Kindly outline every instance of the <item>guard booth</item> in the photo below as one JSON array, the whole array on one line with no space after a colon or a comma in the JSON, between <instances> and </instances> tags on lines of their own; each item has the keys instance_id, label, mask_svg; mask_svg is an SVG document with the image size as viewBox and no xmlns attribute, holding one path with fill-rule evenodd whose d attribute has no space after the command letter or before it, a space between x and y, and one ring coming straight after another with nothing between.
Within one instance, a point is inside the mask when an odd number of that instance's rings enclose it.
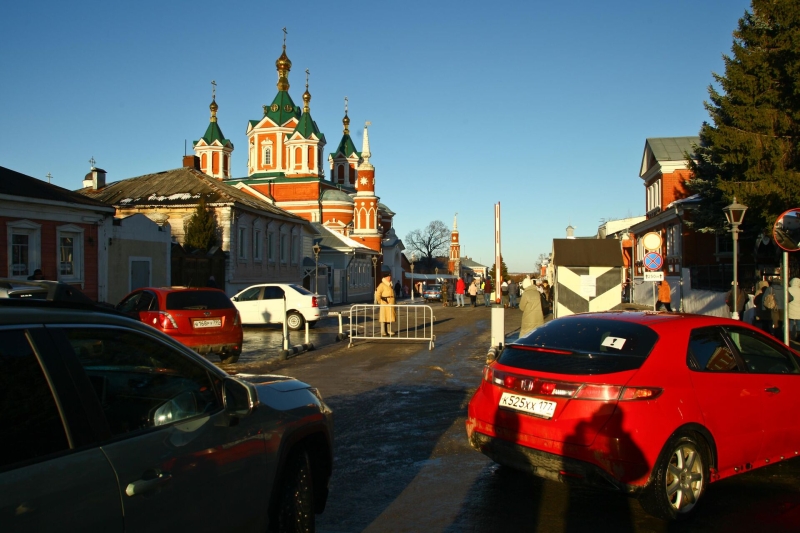
<instances>
[{"instance_id":1,"label":"guard booth","mask_svg":"<svg viewBox=\"0 0 800 533\"><path fill-rule=\"evenodd\" d=\"M622 302L622 287L624 272L624 266L620 241L613 239L553 239L553 318L586 312L610 310Z\"/></svg>"}]
</instances>

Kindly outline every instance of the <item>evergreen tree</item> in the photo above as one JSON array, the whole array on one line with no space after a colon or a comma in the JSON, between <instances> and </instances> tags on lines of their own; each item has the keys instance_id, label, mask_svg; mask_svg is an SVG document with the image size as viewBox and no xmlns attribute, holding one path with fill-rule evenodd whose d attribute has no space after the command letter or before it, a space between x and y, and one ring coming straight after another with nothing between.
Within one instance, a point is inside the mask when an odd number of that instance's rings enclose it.
<instances>
[{"instance_id":1,"label":"evergreen tree","mask_svg":"<svg viewBox=\"0 0 800 533\"><path fill-rule=\"evenodd\" d=\"M218 231L216 218L212 210L208 209L204 198L201 196L195 212L186 224L185 229L185 237L184 242L185 246L196 249L208 250L216 245L218 241Z\"/></svg>"},{"instance_id":2,"label":"evergreen tree","mask_svg":"<svg viewBox=\"0 0 800 533\"><path fill-rule=\"evenodd\" d=\"M503 281L509 281L509 275L507 266L504 261L502 255L500 256L501 266L501 276ZM496 276L496 263L492 265L491 270L487 273L494 279Z\"/></svg>"},{"instance_id":3,"label":"evergreen tree","mask_svg":"<svg viewBox=\"0 0 800 533\"><path fill-rule=\"evenodd\" d=\"M800 3L795 0L752 0L752 12L745 13L733 35L732 57L724 56L725 75L712 74L722 91L709 87L710 102L704 104L714 124L704 123L700 132L700 142L689 162L694 177L685 183L691 193L700 193L703 202L692 218L698 231L720 230L726 222L722 208L735 200L749 207L744 222L753 229L771 233L772 224L781 213L800 204Z\"/></svg>"}]
</instances>

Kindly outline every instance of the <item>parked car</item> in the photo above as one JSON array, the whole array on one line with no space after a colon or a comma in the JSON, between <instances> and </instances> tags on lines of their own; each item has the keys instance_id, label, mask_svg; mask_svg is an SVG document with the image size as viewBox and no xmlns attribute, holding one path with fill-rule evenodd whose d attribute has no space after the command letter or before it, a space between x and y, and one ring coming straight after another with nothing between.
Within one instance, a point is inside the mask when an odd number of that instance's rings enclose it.
<instances>
[{"instance_id":1,"label":"parked car","mask_svg":"<svg viewBox=\"0 0 800 533\"><path fill-rule=\"evenodd\" d=\"M0 413L0 438L4 453L0 455L0 531L128 532L135 531L313 531L315 514L324 510L332 466L332 413L315 388L285 376L260 376L245 382L231 376L171 337L114 311L77 304L28 299L0 299L0 386L4 403Z\"/></svg>"},{"instance_id":2,"label":"parked car","mask_svg":"<svg viewBox=\"0 0 800 533\"><path fill-rule=\"evenodd\" d=\"M148 287L135 290L126 296L116 307L118 311L147 324L170 336L201 354L217 353L223 363L236 363L242 351L243 332L239 313L225 293L219 289L209 288L168 287L157 288Z\"/></svg>"},{"instance_id":3,"label":"parked car","mask_svg":"<svg viewBox=\"0 0 800 533\"><path fill-rule=\"evenodd\" d=\"M441 284L429 284L431 285L426 285L423 291L423 296L424 300L432 300L441 301L442 297L441 290Z\"/></svg>"},{"instance_id":4,"label":"parked car","mask_svg":"<svg viewBox=\"0 0 800 533\"><path fill-rule=\"evenodd\" d=\"M253 285L234 295L231 299L238 310L244 324L260 324L283 323L285 308L286 323L288 328L292 330L300 330L307 321L310 327L314 327L318 320L327 316L329 312L327 297L313 293L301 286L294 284L272 283Z\"/></svg>"},{"instance_id":5,"label":"parked car","mask_svg":"<svg viewBox=\"0 0 800 533\"><path fill-rule=\"evenodd\" d=\"M796 352L745 323L720 317L646 312L610 312L572 315L547 322L516 342L511 343L484 369L483 379L468 406L467 433L472 446L499 463L550 479L611 488L639 497L644 510L662 519L681 519L693 513L709 483L795 456L800 443L800 426L792 415L800 404L800 361Z\"/></svg>"}]
</instances>

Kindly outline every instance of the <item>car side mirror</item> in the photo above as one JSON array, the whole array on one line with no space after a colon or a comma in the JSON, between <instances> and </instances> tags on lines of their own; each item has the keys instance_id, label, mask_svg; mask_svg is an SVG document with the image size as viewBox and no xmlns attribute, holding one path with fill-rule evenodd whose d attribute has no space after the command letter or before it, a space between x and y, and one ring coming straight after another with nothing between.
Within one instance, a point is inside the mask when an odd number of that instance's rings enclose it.
<instances>
[{"instance_id":1,"label":"car side mirror","mask_svg":"<svg viewBox=\"0 0 800 533\"><path fill-rule=\"evenodd\" d=\"M238 300L237 296L233 296L232 298L231 296L231 300L234 302L238 301Z\"/></svg>"},{"instance_id":2,"label":"car side mirror","mask_svg":"<svg viewBox=\"0 0 800 533\"><path fill-rule=\"evenodd\" d=\"M251 385L229 377L223 380L222 391L223 400L225 411L230 415L240 418L249 415L255 407L258 400L255 388Z\"/></svg>"}]
</instances>

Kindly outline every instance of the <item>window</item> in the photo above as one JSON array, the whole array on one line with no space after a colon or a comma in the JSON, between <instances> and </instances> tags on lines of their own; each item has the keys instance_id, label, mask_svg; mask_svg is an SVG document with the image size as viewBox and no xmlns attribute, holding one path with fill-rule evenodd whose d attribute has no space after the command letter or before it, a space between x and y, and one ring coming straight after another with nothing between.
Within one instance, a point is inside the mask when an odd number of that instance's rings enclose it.
<instances>
[{"instance_id":1,"label":"window","mask_svg":"<svg viewBox=\"0 0 800 533\"><path fill-rule=\"evenodd\" d=\"M264 165L270 165L272 164L271 157L271 147L267 147L264 151Z\"/></svg>"},{"instance_id":2,"label":"window","mask_svg":"<svg viewBox=\"0 0 800 533\"><path fill-rule=\"evenodd\" d=\"M762 335L744 328L732 327L726 327L725 329L743 360L749 372L763 374L795 374L800 373L797 359L785 347Z\"/></svg>"},{"instance_id":3,"label":"window","mask_svg":"<svg viewBox=\"0 0 800 533\"><path fill-rule=\"evenodd\" d=\"M253 256L254 260L261 261L262 259L262 233L260 229L254 229L253 234Z\"/></svg>"},{"instance_id":4,"label":"window","mask_svg":"<svg viewBox=\"0 0 800 533\"><path fill-rule=\"evenodd\" d=\"M280 259L281 263L286 263L288 260L288 235L284 234L281 234L280 239Z\"/></svg>"},{"instance_id":5,"label":"window","mask_svg":"<svg viewBox=\"0 0 800 533\"><path fill-rule=\"evenodd\" d=\"M238 296L236 301L242 302L247 301L255 301L259 300L262 292L262 287L251 287L243 292Z\"/></svg>"},{"instance_id":6,"label":"window","mask_svg":"<svg viewBox=\"0 0 800 533\"><path fill-rule=\"evenodd\" d=\"M62 329L87 374L102 407L111 432L115 436L156 426L161 426L221 409L221 381L201 366L168 345L136 332L114 328L86 328L72 327Z\"/></svg>"},{"instance_id":7,"label":"window","mask_svg":"<svg viewBox=\"0 0 800 533\"><path fill-rule=\"evenodd\" d=\"M0 454L0 467L15 463L32 459L69 449L67 438L55 399L39 362L23 331L19 330L0 331L0 387L3 397L3 409L0 409L0 440L3 444L4 453Z\"/></svg>"},{"instance_id":8,"label":"window","mask_svg":"<svg viewBox=\"0 0 800 533\"><path fill-rule=\"evenodd\" d=\"M299 237L296 235L292 235L291 250L292 264L297 264L299 261L299 254L300 250L299 241Z\"/></svg>"},{"instance_id":9,"label":"window","mask_svg":"<svg viewBox=\"0 0 800 533\"><path fill-rule=\"evenodd\" d=\"M687 358L687 363L691 369L708 372L738 372L739 368L735 356L725 341L720 329L715 327L698 329L692 332L690 337Z\"/></svg>"},{"instance_id":10,"label":"window","mask_svg":"<svg viewBox=\"0 0 800 533\"><path fill-rule=\"evenodd\" d=\"M58 280L70 280L74 281L83 279L83 246L84 234L82 228L72 225L68 225L59 227L57 232L58 246Z\"/></svg>"},{"instance_id":11,"label":"window","mask_svg":"<svg viewBox=\"0 0 800 533\"><path fill-rule=\"evenodd\" d=\"M246 243L246 228L242 227L239 227L238 234L238 240L237 244L238 252L238 257L240 260L244 260L247 258Z\"/></svg>"},{"instance_id":12,"label":"window","mask_svg":"<svg viewBox=\"0 0 800 533\"><path fill-rule=\"evenodd\" d=\"M267 249L268 259L271 263L275 261L275 239L274 232L269 232L267 238Z\"/></svg>"},{"instance_id":13,"label":"window","mask_svg":"<svg viewBox=\"0 0 800 533\"><path fill-rule=\"evenodd\" d=\"M8 247L8 277L24 279L31 275L35 269L41 267L40 233L41 225L25 220L7 223Z\"/></svg>"}]
</instances>

